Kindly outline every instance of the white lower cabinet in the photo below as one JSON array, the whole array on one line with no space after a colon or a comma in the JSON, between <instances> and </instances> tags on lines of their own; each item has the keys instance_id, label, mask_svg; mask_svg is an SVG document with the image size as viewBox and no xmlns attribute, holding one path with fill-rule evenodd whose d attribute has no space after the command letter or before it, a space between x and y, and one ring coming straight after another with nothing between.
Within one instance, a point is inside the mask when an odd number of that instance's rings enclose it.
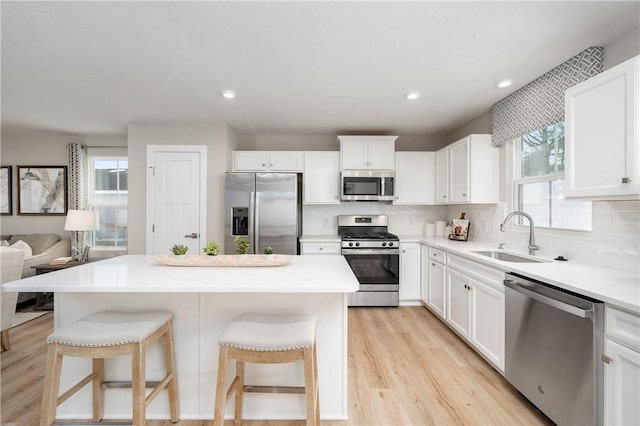
<instances>
[{"instance_id":1,"label":"white lower cabinet","mask_svg":"<svg viewBox=\"0 0 640 426\"><path fill-rule=\"evenodd\" d=\"M447 298L446 321L464 338L469 339L470 315L470 281L468 278L454 270L447 269L446 273L447 279Z\"/></svg>"},{"instance_id":2,"label":"white lower cabinet","mask_svg":"<svg viewBox=\"0 0 640 426\"><path fill-rule=\"evenodd\" d=\"M429 259L428 268L428 272L429 284L426 304L431 308L434 313L438 315L443 319L445 318L445 307L446 285L446 268L444 264Z\"/></svg>"},{"instance_id":3,"label":"white lower cabinet","mask_svg":"<svg viewBox=\"0 0 640 426\"><path fill-rule=\"evenodd\" d=\"M483 355L493 363L502 371L504 371L504 352L505 338L504 334L505 326L504 322L505 314L505 294L493 288L472 279L471 316L471 326L470 341Z\"/></svg>"},{"instance_id":4,"label":"white lower cabinet","mask_svg":"<svg viewBox=\"0 0 640 426\"><path fill-rule=\"evenodd\" d=\"M640 425L640 348L639 344L640 334L640 317L607 306L605 315L606 333L605 348L604 353L608 361L605 365L605 413L605 425Z\"/></svg>"},{"instance_id":5,"label":"white lower cabinet","mask_svg":"<svg viewBox=\"0 0 640 426\"><path fill-rule=\"evenodd\" d=\"M301 244L301 254L340 254L341 250L339 242L331 243L333 242L305 242Z\"/></svg>"},{"instance_id":6,"label":"white lower cabinet","mask_svg":"<svg viewBox=\"0 0 640 426\"><path fill-rule=\"evenodd\" d=\"M443 317L448 325L453 329L500 371L504 371L505 321L505 296L503 282L504 272L495 269L449 253L446 257L446 266L434 261L432 256L429 260L429 296L426 304L437 314L443 311ZM442 277L443 286L435 285L439 278L431 277Z\"/></svg>"},{"instance_id":7,"label":"white lower cabinet","mask_svg":"<svg viewBox=\"0 0 640 426\"><path fill-rule=\"evenodd\" d=\"M420 243L404 243L400 242L400 286L399 297L400 301L419 301L421 298L421 264Z\"/></svg>"}]
</instances>

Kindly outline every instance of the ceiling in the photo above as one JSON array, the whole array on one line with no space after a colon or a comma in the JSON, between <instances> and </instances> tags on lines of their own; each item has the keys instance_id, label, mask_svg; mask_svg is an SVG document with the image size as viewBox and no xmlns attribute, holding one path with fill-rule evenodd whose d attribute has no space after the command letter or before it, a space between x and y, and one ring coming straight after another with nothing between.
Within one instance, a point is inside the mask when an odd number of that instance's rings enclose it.
<instances>
[{"instance_id":1,"label":"ceiling","mask_svg":"<svg viewBox=\"0 0 640 426\"><path fill-rule=\"evenodd\" d=\"M2 125L60 131L84 135L125 134L128 123L224 121L241 133L312 133L331 134L367 132L413 135L445 134L488 110L493 103L587 47L606 45L639 26L640 2L579 1L559 2L91 2L1 2L1 99ZM493 84L504 78L514 79L513 87L499 90ZM411 90L423 93L417 101L407 101L403 95ZM234 100L225 100L219 93L227 88L238 93Z\"/></svg>"}]
</instances>

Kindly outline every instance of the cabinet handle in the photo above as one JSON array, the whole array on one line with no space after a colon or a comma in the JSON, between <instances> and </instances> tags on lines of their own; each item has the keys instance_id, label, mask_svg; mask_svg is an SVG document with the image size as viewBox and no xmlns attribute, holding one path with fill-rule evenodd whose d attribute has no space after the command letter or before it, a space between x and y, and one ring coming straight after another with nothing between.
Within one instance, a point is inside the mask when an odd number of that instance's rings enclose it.
<instances>
[{"instance_id":1,"label":"cabinet handle","mask_svg":"<svg viewBox=\"0 0 640 426\"><path fill-rule=\"evenodd\" d=\"M604 363L609 364L612 362L612 358L608 357L607 355L603 354L601 359Z\"/></svg>"},{"instance_id":2,"label":"cabinet handle","mask_svg":"<svg viewBox=\"0 0 640 426\"><path fill-rule=\"evenodd\" d=\"M447 198L447 195L443 195L443 198Z\"/></svg>"},{"instance_id":3,"label":"cabinet handle","mask_svg":"<svg viewBox=\"0 0 640 426\"><path fill-rule=\"evenodd\" d=\"M273 163L268 164L271 166L269 167L273 167Z\"/></svg>"},{"instance_id":4,"label":"cabinet handle","mask_svg":"<svg viewBox=\"0 0 640 426\"><path fill-rule=\"evenodd\" d=\"M319 247L319 250L322 251L323 249L323 247Z\"/></svg>"},{"instance_id":5,"label":"cabinet handle","mask_svg":"<svg viewBox=\"0 0 640 426\"><path fill-rule=\"evenodd\" d=\"M436 266L435 263L432 262L432 266L436 267L434 266Z\"/></svg>"},{"instance_id":6,"label":"cabinet handle","mask_svg":"<svg viewBox=\"0 0 640 426\"><path fill-rule=\"evenodd\" d=\"M465 197L468 195L466 193L462 193L462 196Z\"/></svg>"},{"instance_id":7,"label":"cabinet handle","mask_svg":"<svg viewBox=\"0 0 640 426\"><path fill-rule=\"evenodd\" d=\"M185 235L185 238L198 238L198 233L190 233L192 234Z\"/></svg>"},{"instance_id":8,"label":"cabinet handle","mask_svg":"<svg viewBox=\"0 0 640 426\"><path fill-rule=\"evenodd\" d=\"M402 253L406 253L406 250L402 250Z\"/></svg>"},{"instance_id":9,"label":"cabinet handle","mask_svg":"<svg viewBox=\"0 0 640 426\"><path fill-rule=\"evenodd\" d=\"M265 163L262 163L262 167L265 167L266 166Z\"/></svg>"},{"instance_id":10,"label":"cabinet handle","mask_svg":"<svg viewBox=\"0 0 640 426\"><path fill-rule=\"evenodd\" d=\"M627 183L631 183L632 179L628 177L624 177L621 179L621 183L625 184Z\"/></svg>"}]
</instances>

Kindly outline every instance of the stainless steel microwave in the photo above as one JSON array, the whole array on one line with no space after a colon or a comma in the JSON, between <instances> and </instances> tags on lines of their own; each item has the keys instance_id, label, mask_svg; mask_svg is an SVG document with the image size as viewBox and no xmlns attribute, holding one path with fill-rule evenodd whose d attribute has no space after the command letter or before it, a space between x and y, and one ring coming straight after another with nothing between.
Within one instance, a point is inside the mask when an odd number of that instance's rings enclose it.
<instances>
[{"instance_id":1,"label":"stainless steel microwave","mask_svg":"<svg viewBox=\"0 0 640 426\"><path fill-rule=\"evenodd\" d=\"M394 201L394 187L395 171L375 171L359 170L357 171L343 171L341 175L341 201Z\"/></svg>"}]
</instances>

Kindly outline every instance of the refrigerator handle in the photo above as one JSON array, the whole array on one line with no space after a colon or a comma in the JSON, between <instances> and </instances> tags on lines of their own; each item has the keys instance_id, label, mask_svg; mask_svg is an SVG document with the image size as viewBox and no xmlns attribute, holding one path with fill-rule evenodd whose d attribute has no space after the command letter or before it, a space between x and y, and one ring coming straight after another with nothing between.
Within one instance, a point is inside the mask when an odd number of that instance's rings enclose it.
<instances>
[{"instance_id":1,"label":"refrigerator handle","mask_svg":"<svg viewBox=\"0 0 640 426\"><path fill-rule=\"evenodd\" d=\"M252 245L253 249L249 251L254 254L258 254L259 253L258 249L259 245L260 225L260 193L256 191L255 195L254 208L254 224L253 231L254 229L253 243Z\"/></svg>"},{"instance_id":2,"label":"refrigerator handle","mask_svg":"<svg viewBox=\"0 0 640 426\"><path fill-rule=\"evenodd\" d=\"M253 247L256 239L257 229L257 222L256 197L256 192L250 192L249 203L248 227L249 231L248 240L249 238L250 247Z\"/></svg>"}]
</instances>

